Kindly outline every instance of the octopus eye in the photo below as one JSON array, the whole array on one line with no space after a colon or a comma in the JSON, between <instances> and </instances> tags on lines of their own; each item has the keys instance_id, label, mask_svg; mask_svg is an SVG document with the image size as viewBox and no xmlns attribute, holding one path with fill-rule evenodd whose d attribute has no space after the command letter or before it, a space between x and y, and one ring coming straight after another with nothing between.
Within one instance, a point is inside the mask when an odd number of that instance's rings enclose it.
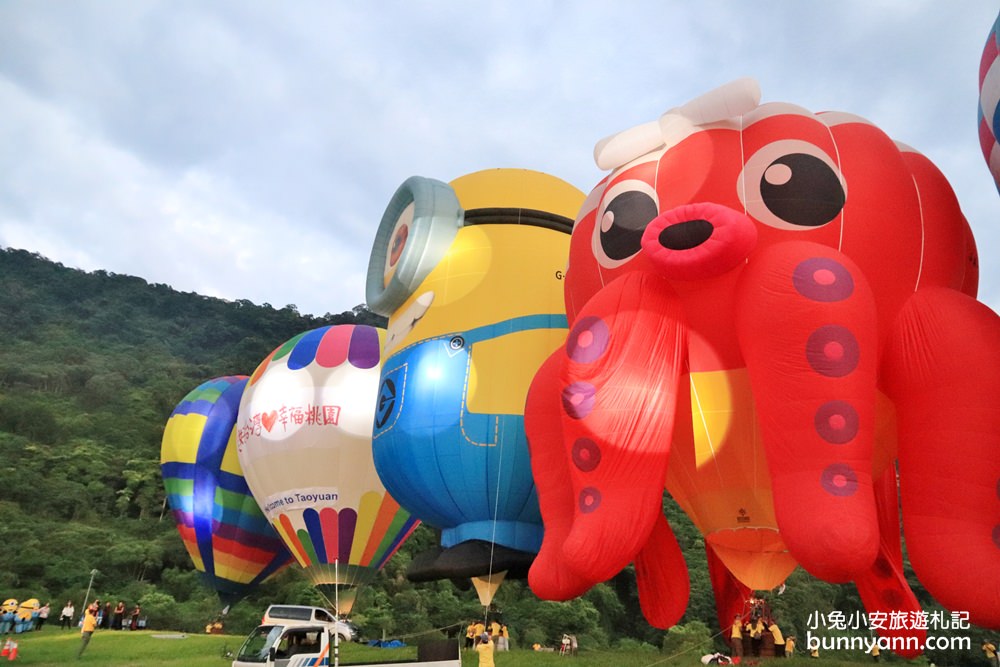
<instances>
[{"instance_id":1,"label":"octopus eye","mask_svg":"<svg viewBox=\"0 0 1000 667\"><path fill-rule=\"evenodd\" d=\"M742 173L738 191L749 214L767 225L783 229L806 230L823 226L835 220L843 210L846 200L846 187L839 169L821 149L804 141L786 140L773 143L759 150L748 161Z\"/></svg>"},{"instance_id":2,"label":"octopus eye","mask_svg":"<svg viewBox=\"0 0 1000 667\"><path fill-rule=\"evenodd\" d=\"M648 225L658 214L658 205L655 191L643 181L630 180L618 183L608 189L604 197L604 204L600 207L595 227L595 254L602 265L612 267L620 265L640 251L643 232Z\"/></svg>"}]
</instances>

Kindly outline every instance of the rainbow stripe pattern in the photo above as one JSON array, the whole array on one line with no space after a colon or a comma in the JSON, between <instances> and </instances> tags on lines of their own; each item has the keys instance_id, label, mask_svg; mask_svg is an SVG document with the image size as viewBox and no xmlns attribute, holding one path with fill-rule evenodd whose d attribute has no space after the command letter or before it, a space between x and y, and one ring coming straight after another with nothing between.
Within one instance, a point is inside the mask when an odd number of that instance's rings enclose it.
<instances>
[{"instance_id":1,"label":"rainbow stripe pattern","mask_svg":"<svg viewBox=\"0 0 1000 667\"><path fill-rule=\"evenodd\" d=\"M370 369L379 365L381 345L378 329L369 326L335 325L315 329L299 334L274 350L258 367L250 378L249 385L254 385L265 372L271 363L287 358L286 365L289 370L301 370L314 363L323 368L334 368L346 362L359 369Z\"/></svg>"},{"instance_id":2,"label":"rainbow stripe pattern","mask_svg":"<svg viewBox=\"0 0 1000 667\"><path fill-rule=\"evenodd\" d=\"M372 575L380 569L416 527L419 521L406 512L388 493L371 491L362 496L358 509L345 508L339 511L333 508L309 508L298 514L302 519L294 521L295 514L279 514L275 526L299 563L303 568L323 564L350 565L370 569Z\"/></svg>"},{"instance_id":3,"label":"rainbow stripe pattern","mask_svg":"<svg viewBox=\"0 0 1000 667\"><path fill-rule=\"evenodd\" d=\"M234 429L241 397L248 380L247 376L226 376L207 381L186 395L172 413L165 427L161 448L161 469L168 500L180 535L196 569L205 581L217 591L224 602L231 603L241 598L253 587L291 561L287 551L250 492L237 459Z\"/></svg>"}]
</instances>

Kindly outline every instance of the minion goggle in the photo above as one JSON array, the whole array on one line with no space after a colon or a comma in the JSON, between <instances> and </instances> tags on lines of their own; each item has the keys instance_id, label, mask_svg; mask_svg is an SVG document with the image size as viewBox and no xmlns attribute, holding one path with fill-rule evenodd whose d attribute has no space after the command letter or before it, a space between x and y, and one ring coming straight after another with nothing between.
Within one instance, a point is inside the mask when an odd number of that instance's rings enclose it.
<instances>
[{"instance_id":1,"label":"minion goggle","mask_svg":"<svg viewBox=\"0 0 1000 667\"><path fill-rule=\"evenodd\" d=\"M415 176L407 179L396 191L386 208L377 231L370 258L366 283L366 298L369 309L388 317L404 303L445 256L460 228L477 224L515 224L539 226L570 234L574 220L562 215L529 208L492 206L463 210L453 186L438 180Z\"/></svg>"}]
</instances>

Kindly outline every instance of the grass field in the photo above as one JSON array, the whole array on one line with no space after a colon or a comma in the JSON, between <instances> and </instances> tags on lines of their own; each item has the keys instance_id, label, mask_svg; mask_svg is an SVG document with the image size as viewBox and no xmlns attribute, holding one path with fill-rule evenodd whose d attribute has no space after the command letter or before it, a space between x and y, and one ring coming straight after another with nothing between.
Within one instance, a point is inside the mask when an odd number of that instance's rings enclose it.
<instances>
[{"instance_id":1,"label":"grass field","mask_svg":"<svg viewBox=\"0 0 1000 667\"><path fill-rule=\"evenodd\" d=\"M86 664L104 667L146 667L152 665L183 667L228 667L232 659L222 657L227 650L235 653L242 641L242 637L223 635L186 635L164 631L146 631L126 632L100 631L94 635L82 658L77 662L76 655L81 642L79 632L47 627L44 631L13 636L19 643L18 659L11 664L50 666L72 664ZM564 657L557 654L516 650L496 655L496 667L545 667L559 665L572 665L576 667L662 667L698 666L700 656L694 655L668 657L653 651L583 651L575 657ZM348 643L340 648L340 664L365 662L416 659L416 647L397 649L379 649ZM813 667L853 667L859 665L872 665L871 661L851 662L830 659L810 660L805 657L769 662L777 667L789 667L809 665ZM478 659L472 653L463 656L463 667L475 667ZM4 664L6 657L1 657L0 664Z\"/></svg>"}]
</instances>

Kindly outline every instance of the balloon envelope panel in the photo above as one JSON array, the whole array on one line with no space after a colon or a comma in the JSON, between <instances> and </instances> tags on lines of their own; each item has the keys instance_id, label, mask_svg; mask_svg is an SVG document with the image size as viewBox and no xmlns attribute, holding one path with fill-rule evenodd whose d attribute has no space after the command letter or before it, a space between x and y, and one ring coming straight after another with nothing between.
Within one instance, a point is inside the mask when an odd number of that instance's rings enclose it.
<instances>
[{"instance_id":1,"label":"balloon envelope panel","mask_svg":"<svg viewBox=\"0 0 1000 667\"><path fill-rule=\"evenodd\" d=\"M380 347L385 332L370 326L340 325L307 331L280 346L254 371L241 402L238 426L239 458L251 487L264 512L314 584L361 585L371 578L413 530L417 523L385 490L375 471L371 451L371 431L380 366Z\"/></svg>"},{"instance_id":2,"label":"balloon envelope panel","mask_svg":"<svg viewBox=\"0 0 1000 667\"><path fill-rule=\"evenodd\" d=\"M167 422L161 448L161 468L168 499L181 537L196 568L211 586L230 602L240 598L254 586L289 562L288 552L251 495L236 455L235 427L239 402L247 382L247 376L227 376L205 382L187 395L178 405Z\"/></svg>"},{"instance_id":3,"label":"balloon envelope panel","mask_svg":"<svg viewBox=\"0 0 1000 667\"><path fill-rule=\"evenodd\" d=\"M988 35L982 54L979 75L980 97L978 111L978 125L981 148L995 182L1000 190L1000 147L997 140L1000 135L1000 104L1000 64L998 64L998 53L1000 53L1000 42L998 42L998 26L1000 26L1000 17L999 15Z\"/></svg>"},{"instance_id":4,"label":"balloon envelope panel","mask_svg":"<svg viewBox=\"0 0 1000 667\"><path fill-rule=\"evenodd\" d=\"M569 241L567 234L545 228L504 224L483 224L459 229L444 258L425 279L411 298L390 320L390 330L403 330L383 369L373 445L377 470L395 497L422 520L442 529L442 546L449 547L474 538L522 551L537 552L542 532L523 423L524 399L533 374L547 355L564 339L566 323L559 280ZM407 331L410 305L429 293L434 297L417 322Z\"/></svg>"}]
</instances>

